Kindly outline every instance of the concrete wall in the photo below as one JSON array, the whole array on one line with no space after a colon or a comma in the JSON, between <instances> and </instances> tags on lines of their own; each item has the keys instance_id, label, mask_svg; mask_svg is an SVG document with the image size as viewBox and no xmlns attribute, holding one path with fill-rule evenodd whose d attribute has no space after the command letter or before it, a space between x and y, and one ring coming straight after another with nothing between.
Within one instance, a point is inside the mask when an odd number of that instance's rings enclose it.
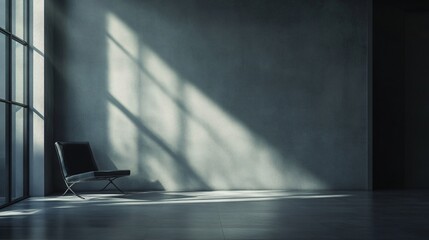
<instances>
[{"instance_id":1,"label":"concrete wall","mask_svg":"<svg viewBox=\"0 0 429 240\"><path fill-rule=\"evenodd\" d=\"M29 191L30 196L44 196L52 190L46 187L46 182L50 183L49 174L45 170L46 165L50 165L45 160L45 79L45 33L44 29L45 21L45 0L33 0L29 6L31 21L31 28L29 46L30 63L29 86L30 95L29 102L30 109L29 114Z\"/></svg>"},{"instance_id":2,"label":"concrete wall","mask_svg":"<svg viewBox=\"0 0 429 240\"><path fill-rule=\"evenodd\" d=\"M224 1L117 1L76 0L53 2L54 20L50 23L54 31L51 45L54 73L54 139L64 141L90 141L101 169L131 169L133 176L119 180L121 186L128 190L265 189L368 189L368 3L364 1L326 0L320 1L302 0L246 1L242 0ZM59 168L55 167L54 189L59 190L64 187L59 178ZM100 187L86 185L81 188Z\"/></svg>"}]
</instances>

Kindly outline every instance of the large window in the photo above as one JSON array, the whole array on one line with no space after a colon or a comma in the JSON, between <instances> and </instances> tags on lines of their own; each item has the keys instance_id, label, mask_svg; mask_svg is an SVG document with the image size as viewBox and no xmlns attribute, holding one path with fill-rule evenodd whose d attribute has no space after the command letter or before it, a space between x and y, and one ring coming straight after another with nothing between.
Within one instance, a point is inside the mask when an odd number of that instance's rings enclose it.
<instances>
[{"instance_id":1,"label":"large window","mask_svg":"<svg viewBox=\"0 0 429 240\"><path fill-rule=\"evenodd\" d=\"M28 23L28 0L0 0L0 207L4 206L22 199L28 196L28 108L28 78L29 74L28 53L28 38L29 34Z\"/></svg>"}]
</instances>

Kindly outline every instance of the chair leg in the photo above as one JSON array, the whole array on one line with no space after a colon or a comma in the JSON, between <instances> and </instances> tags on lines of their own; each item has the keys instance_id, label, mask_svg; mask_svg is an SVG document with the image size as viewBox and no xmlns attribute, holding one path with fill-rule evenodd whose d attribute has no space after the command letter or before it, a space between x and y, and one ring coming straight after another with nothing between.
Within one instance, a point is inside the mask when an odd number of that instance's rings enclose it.
<instances>
[{"instance_id":1,"label":"chair leg","mask_svg":"<svg viewBox=\"0 0 429 240\"><path fill-rule=\"evenodd\" d=\"M63 194L61 195L64 196L69 190L70 192L71 187L76 183L72 183L70 186L66 183L67 188Z\"/></svg>"},{"instance_id":2,"label":"chair leg","mask_svg":"<svg viewBox=\"0 0 429 240\"><path fill-rule=\"evenodd\" d=\"M70 186L66 181L67 190L63 193L63 197L69 190L71 192L76 196L82 199L86 199L85 198L78 194L71 188L75 183L72 183Z\"/></svg>"},{"instance_id":3,"label":"chair leg","mask_svg":"<svg viewBox=\"0 0 429 240\"><path fill-rule=\"evenodd\" d=\"M111 180L107 180L110 181L99 191L102 191L106 189L111 183Z\"/></svg>"},{"instance_id":4,"label":"chair leg","mask_svg":"<svg viewBox=\"0 0 429 240\"><path fill-rule=\"evenodd\" d=\"M109 182L104 186L106 187L104 187L99 191L103 191L104 190L111 184L120 192L123 194L125 194L125 192L124 192L113 182L116 178L114 179L108 179Z\"/></svg>"},{"instance_id":5,"label":"chair leg","mask_svg":"<svg viewBox=\"0 0 429 240\"><path fill-rule=\"evenodd\" d=\"M112 180L111 183L117 190L123 194L125 194L125 192L123 192Z\"/></svg>"}]
</instances>

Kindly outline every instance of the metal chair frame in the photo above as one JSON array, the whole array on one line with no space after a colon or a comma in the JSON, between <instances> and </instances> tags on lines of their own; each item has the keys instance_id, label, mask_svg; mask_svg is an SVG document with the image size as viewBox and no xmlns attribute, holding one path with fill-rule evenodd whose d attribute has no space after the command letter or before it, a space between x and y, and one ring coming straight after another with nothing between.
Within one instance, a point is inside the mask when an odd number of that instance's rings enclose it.
<instances>
[{"instance_id":1,"label":"metal chair frame","mask_svg":"<svg viewBox=\"0 0 429 240\"><path fill-rule=\"evenodd\" d=\"M63 178L66 186L67 188L63 194L61 195L64 196L69 192L69 191L75 195L76 196L82 199L86 199L85 198L75 192L72 188L72 186L80 182L73 182L69 183L65 178ZM110 178L105 180L109 181L103 188L98 191L104 191L109 185L113 185L120 193L125 194L127 194L117 186L113 181L119 177L113 177L115 178Z\"/></svg>"}]
</instances>

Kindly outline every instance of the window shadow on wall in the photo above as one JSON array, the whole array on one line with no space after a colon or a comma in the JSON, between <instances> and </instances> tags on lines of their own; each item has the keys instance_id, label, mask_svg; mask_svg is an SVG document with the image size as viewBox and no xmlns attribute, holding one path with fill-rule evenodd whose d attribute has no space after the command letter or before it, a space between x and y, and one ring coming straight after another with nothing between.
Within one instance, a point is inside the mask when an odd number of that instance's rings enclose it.
<instances>
[{"instance_id":1,"label":"window shadow on wall","mask_svg":"<svg viewBox=\"0 0 429 240\"><path fill-rule=\"evenodd\" d=\"M122 182L131 189L146 189L142 179L158 180L166 190L255 189L295 189L366 188L367 174L366 71L366 19L358 16L365 4L353 6L335 1L327 1L322 3L273 1L268 4L261 4L257 1L218 1L214 3L203 3L196 1L175 2L135 1L118 2L114 1L97 2L90 0L87 4L73 3L66 13L69 24L61 34L66 34L64 55L60 58L67 61L60 67L63 77L56 92L59 105L68 106L68 112L58 108L56 115L59 124L57 137L89 139L106 166L132 169L133 176Z\"/></svg>"}]
</instances>

